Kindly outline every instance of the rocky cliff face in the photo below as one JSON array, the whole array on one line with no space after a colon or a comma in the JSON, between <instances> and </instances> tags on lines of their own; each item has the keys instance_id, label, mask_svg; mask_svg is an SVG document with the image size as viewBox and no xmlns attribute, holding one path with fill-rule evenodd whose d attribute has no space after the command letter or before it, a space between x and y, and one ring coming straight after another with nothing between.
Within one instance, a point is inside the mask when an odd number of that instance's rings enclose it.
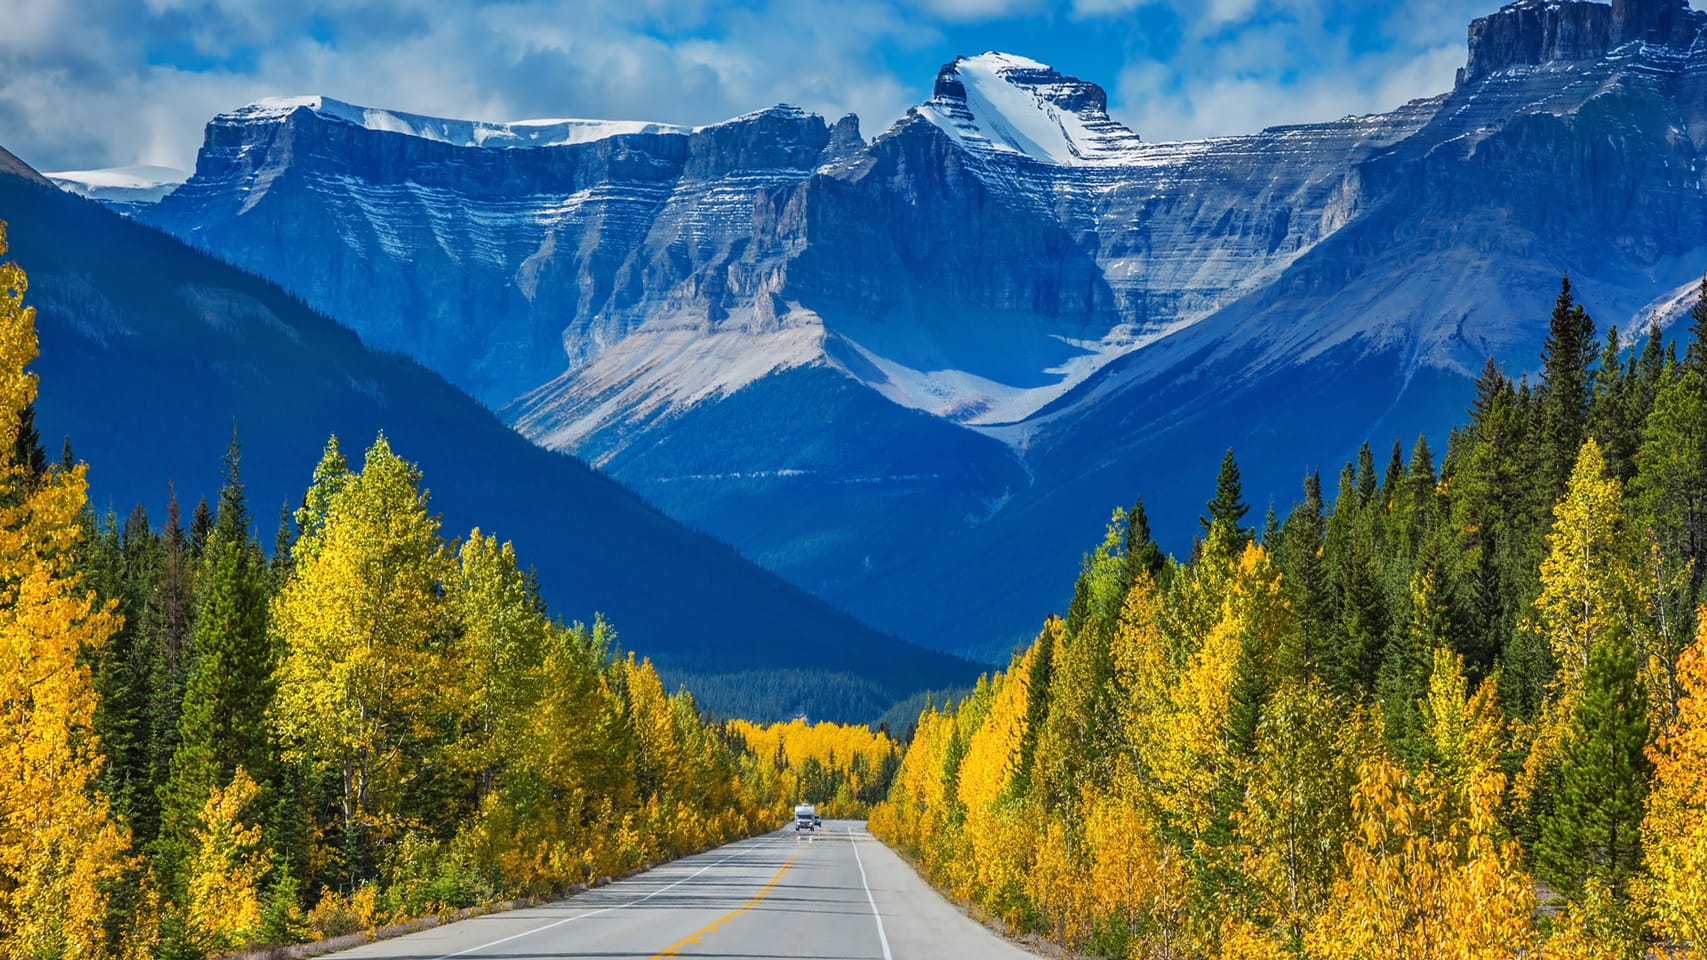
<instances>
[{"instance_id":1,"label":"rocky cliff face","mask_svg":"<svg viewBox=\"0 0 1707 960\"><path fill-rule=\"evenodd\" d=\"M1469 29L1469 56L1467 66L1459 71L1459 85L1509 68L1599 60L1615 48L1632 43L1652 44L1687 52L1707 22L1707 14L1690 10L1687 0L1615 0L1610 4L1580 0L1517 0L1492 15L1474 20Z\"/></svg>"},{"instance_id":2,"label":"rocky cliff face","mask_svg":"<svg viewBox=\"0 0 1707 960\"><path fill-rule=\"evenodd\" d=\"M754 192L805 178L819 163L859 147L857 121L845 120L833 130L822 118L781 106L697 130L661 125L558 121L500 126L414 117L310 98L255 104L211 121L193 178L145 218L243 266L278 280L319 308L350 323L374 346L411 355L495 407L621 339L652 313L652 295L697 300L700 320L710 318L717 276L694 273L724 256L748 228Z\"/></svg>"},{"instance_id":3,"label":"rocky cliff face","mask_svg":"<svg viewBox=\"0 0 1707 960\"><path fill-rule=\"evenodd\" d=\"M1114 505L1141 489L1174 547L1183 546L1222 449L1238 444L1253 500L1286 499L1304 465L1332 467L1364 439L1438 429L1461 413L1467 376L1491 353L1519 370L1533 365L1558 274L1569 269L1602 323L1645 322L1650 306L1697 277L1707 242L1707 52L1694 49L1704 18L1675 0L1604 4L1523 0L1471 25L1468 63L1455 90L1378 115L1190 143L1149 143L1108 116L1102 89L1021 57L991 53L946 64L929 99L866 144L853 117L833 123L783 106L700 130L582 121L482 124L412 117L321 101L261 104L214 121L195 177L148 215L165 228L274 278L355 327L371 342L411 354L487 400L536 442L588 458L680 517L888 629L945 646L1005 645L1066 593L1062 577Z\"/></svg>"}]
</instances>

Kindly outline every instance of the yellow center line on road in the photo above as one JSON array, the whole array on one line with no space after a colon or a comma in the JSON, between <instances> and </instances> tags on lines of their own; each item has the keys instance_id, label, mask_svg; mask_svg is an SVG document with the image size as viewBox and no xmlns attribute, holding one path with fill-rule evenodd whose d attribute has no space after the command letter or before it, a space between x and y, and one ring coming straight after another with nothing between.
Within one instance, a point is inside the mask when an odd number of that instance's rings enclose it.
<instances>
[{"instance_id":1,"label":"yellow center line on road","mask_svg":"<svg viewBox=\"0 0 1707 960\"><path fill-rule=\"evenodd\" d=\"M681 949L688 945L698 943L701 937L714 931L727 922L745 912L764 899L794 862L792 856L763 887L747 902L673 944L664 951L653 956L650 960L661 960L665 958L678 956Z\"/></svg>"}]
</instances>

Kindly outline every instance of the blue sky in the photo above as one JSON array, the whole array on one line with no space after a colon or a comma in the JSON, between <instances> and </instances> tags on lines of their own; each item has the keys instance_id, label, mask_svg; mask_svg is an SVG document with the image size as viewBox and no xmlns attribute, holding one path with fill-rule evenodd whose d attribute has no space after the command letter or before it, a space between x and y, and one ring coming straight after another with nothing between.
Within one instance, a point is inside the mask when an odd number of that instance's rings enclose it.
<instances>
[{"instance_id":1,"label":"blue sky","mask_svg":"<svg viewBox=\"0 0 1707 960\"><path fill-rule=\"evenodd\" d=\"M937 67L954 56L997 49L1029 56L1107 88L1112 113L1152 141L1245 132L1267 125L1378 111L1450 88L1470 19L1495 9L1499 0L1415 0L1407 4L1330 0L945 0L511 0L458 3L431 0L0 0L0 143L45 171L143 163L190 167L207 118L262 96L314 94L419 113L494 120L579 116L708 123L779 101L828 114L857 113L868 138L927 96Z\"/></svg>"}]
</instances>

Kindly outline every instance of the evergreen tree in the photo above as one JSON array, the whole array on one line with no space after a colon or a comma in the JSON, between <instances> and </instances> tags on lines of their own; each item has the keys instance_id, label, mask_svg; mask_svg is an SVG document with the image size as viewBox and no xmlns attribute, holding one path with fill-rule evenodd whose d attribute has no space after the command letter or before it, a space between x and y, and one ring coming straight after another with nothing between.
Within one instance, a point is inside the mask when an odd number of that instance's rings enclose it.
<instances>
[{"instance_id":1,"label":"evergreen tree","mask_svg":"<svg viewBox=\"0 0 1707 960\"><path fill-rule=\"evenodd\" d=\"M1388 465L1384 474L1381 490L1384 500L1390 505L1397 494L1401 481L1405 475L1405 463L1400 443L1395 439L1391 452Z\"/></svg>"},{"instance_id":2,"label":"evergreen tree","mask_svg":"<svg viewBox=\"0 0 1707 960\"><path fill-rule=\"evenodd\" d=\"M1325 665L1331 610L1329 571L1323 554L1326 522L1319 473L1311 471L1303 481L1304 500L1295 505L1282 526L1279 544L1275 547L1275 556L1282 573L1281 584L1297 617L1296 629L1287 636L1276 656L1276 661L1283 675L1301 680L1320 675Z\"/></svg>"},{"instance_id":3,"label":"evergreen tree","mask_svg":"<svg viewBox=\"0 0 1707 960\"><path fill-rule=\"evenodd\" d=\"M1589 417L1589 434L1595 437L1603 448L1609 469L1626 483L1634 472L1637 434L1626 420L1632 409L1628 395L1632 387L1632 380L1619 360L1620 341L1617 329L1614 325L1608 329L1605 343L1594 371Z\"/></svg>"},{"instance_id":4,"label":"evergreen tree","mask_svg":"<svg viewBox=\"0 0 1707 960\"><path fill-rule=\"evenodd\" d=\"M1217 524L1222 525L1234 539L1233 553L1251 541L1253 531L1241 525L1250 508L1243 499L1240 474L1233 451L1230 447L1223 458L1218 472L1215 495L1206 505L1207 515L1199 518L1206 537L1213 532Z\"/></svg>"},{"instance_id":5,"label":"evergreen tree","mask_svg":"<svg viewBox=\"0 0 1707 960\"><path fill-rule=\"evenodd\" d=\"M1568 275L1562 280L1560 294L1556 300L1542 354L1541 426L1540 445L1543 475L1547 483L1538 499L1543 509L1548 508L1565 486L1587 430L1591 362L1595 355L1592 346L1593 322L1581 304L1575 302L1570 282Z\"/></svg>"},{"instance_id":6,"label":"evergreen tree","mask_svg":"<svg viewBox=\"0 0 1707 960\"><path fill-rule=\"evenodd\" d=\"M204 556L214 524L214 516L204 496L199 500L193 512L189 530L189 544L191 557L198 562Z\"/></svg>"},{"instance_id":7,"label":"evergreen tree","mask_svg":"<svg viewBox=\"0 0 1707 960\"><path fill-rule=\"evenodd\" d=\"M1703 376L1707 376L1707 272L1704 273L1697 291L1697 297L1689 312L1691 341L1687 348L1685 356L1685 364Z\"/></svg>"},{"instance_id":8,"label":"evergreen tree","mask_svg":"<svg viewBox=\"0 0 1707 960\"><path fill-rule=\"evenodd\" d=\"M33 401L24 406L19 418L18 431L14 444L13 460L19 464L27 481L32 482L45 474L48 467L47 455L40 434L35 425L35 405Z\"/></svg>"},{"instance_id":9,"label":"evergreen tree","mask_svg":"<svg viewBox=\"0 0 1707 960\"><path fill-rule=\"evenodd\" d=\"M95 679L100 697L96 715L96 731L107 761L103 771L103 786L113 800L115 814L135 831L138 814L152 807L154 786L149 774L148 712L152 659L146 631L146 610L159 584L161 555L160 543L150 527L145 510L139 505L129 513L117 542L121 577L116 598L123 624L98 662Z\"/></svg>"},{"instance_id":10,"label":"evergreen tree","mask_svg":"<svg viewBox=\"0 0 1707 960\"><path fill-rule=\"evenodd\" d=\"M162 805L169 829L166 853L168 861L188 855L188 835L213 789L226 789L239 769L264 782L272 776L267 713L273 698L273 648L267 632L267 571L253 539L240 474L240 447L234 438L224 458L224 477L217 517L207 542L192 639L196 658L187 680L179 723L179 745L172 759L170 779Z\"/></svg>"},{"instance_id":11,"label":"evergreen tree","mask_svg":"<svg viewBox=\"0 0 1707 960\"><path fill-rule=\"evenodd\" d=\"M1647 697L1639 678L1636 650L1626 637L1610 633L1593 646L1584 674L1582 696L1577 700L1560 758L1553 809L1543 819L1535 853L1540 876L1570 898L1581 897L1587 880L1599 880L1620 903L1642 864L1641 824L1652 765L1644 751L1648 740Z\"/></svg>"},{"instance_id":12,"label":"evergreen tree","mask_svg":"<svg viewBox=\"0 0 1707 960\"><path fill-rule=\"evenodd\" d=\"M1511 383L1503 374L1493 357L1491 355L1486 361L1474 384L1475 395L1470 412L1471 421L1470 426L1473 432L1479 431L1494 409L1496 402L1511 392Z\"/></svg>"},{"instance_id":13,"label":"evergreen tree","mask_svg":"<svg viewBox=\"0 0 1707 960\"><path fill-rule=\"evenodd\" d=\"M1166 567L1167 559L1153 537L1141 496L1126 515L1122 543L1122 552L1127 568L1123 580L1128 586L1135 581L1140 572L1148 572L1152 578L1160 578Z\"/></svg>"},{"instance_id":14,"label":"evergreen tree","mask_svg":"<svg viewBox=\"0 0 1707 960\"><path fill-rule=\"evenodd\" d=\"M276 593L287 579L293 566L291 555L295 542L295 538L292 528L292 512L288 506L282 506L274 542L273 553L269 561L270 591Z\"/></svg>"},{"instance_id":15,"label":"evergreen tree","mask_svg":"<svg viewBox=\"0 0 1707 960\"><path fill-rule=\"evenodd\" d=\"M1371 446L1366 440L1359 449L1356 461L1355 486L1359 505L1366 505L1373 502L1378 489Z\"/></svg>"},{"instance_id":16,"label":"evergreen tree","mask_svg":"<svg viewBox=\"0 0 1707 960\"><path fill-rule=\"evenodd\" d=\"M1667 569L1666 581L1677 580L1685 586L1681 595L1668 597L1669 614L1676 620L1694 609L1701 597L1703 580L1707 575L1707 375L1694 368L1686 368L1682 374L1661 388L1645 427L1637 457L1638 471L1632 486L1641 521L1658 545Z\"/></svg>"},{"instance_id":17,"label":"evergreen tree","mask_svg":"<svg viewBox=\"0 0 1707 960\"><path fill-rule=\"evenodd\" d=\"M154 842L159 834L160 798L166 791L174 753L178 752L178 722L184 706L184 683L188 682L192 650L189 640L195 585L189 557L189 539L179 518L178 490L167 487L166 526L160 533L160 568L157 584L143 607L139 646L149 665L147 704L143 705L142 734L145 738L147 786L138 787L130 825L139 842Z\"/></svg>"}]
</instances>

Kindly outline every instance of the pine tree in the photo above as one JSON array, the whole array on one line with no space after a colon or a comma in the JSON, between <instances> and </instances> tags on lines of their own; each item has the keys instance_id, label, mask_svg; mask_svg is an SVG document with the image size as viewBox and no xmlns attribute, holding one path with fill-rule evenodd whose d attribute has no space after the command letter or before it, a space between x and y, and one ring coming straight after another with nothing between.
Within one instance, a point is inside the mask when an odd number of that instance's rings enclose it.
<instances>
[{"instance_id":1,"label":"pine tree","mask_svg":"<svg viewBox=\"0 0 1707 960\"><path fill-rule=\"evenodd\" d=\"M1122 543L1122 552L1127 568L1124 575L1124 582L1128 585L1135 581L1141 572L1146 572L1153 578L1159 578L1166 567L1167 559L1153 537L1141 496L1126 515Z\"/></svg>"},{"instance_id":2,"label":"pine tree","mask_svg":"<svg viewBox=\"0 0 1707 960\"><path fill-rule=\"evenodd\" d=\"M206 544L192 640L195 658L186 684L179 722L179 746L172 759L170 780L162 805L168 828L168 873L191 852L191 835L212 791L227 788L238 769L265 783L272 775L267 716L274 692L272 641L267 632L267 572L252 537L240 473L240 446L234 436L223 461L224 482L220 493L217 517Z\"/></svg>"},{"instance_id":3,"label":"pine tree","mask_svg":"<svg viewBox=\"0 0 1707 960\"><path fill-rule=\"evenodd\" d=\"M288 506L282 506L274 541L273 553L269 562L270 587L272 592L277 592L288 578L292 565L291 553L296 539L292 529L293 515Z\"/></svg>"},{"instance_id":4,"label":"pine tree","mask_svg":"<svg viewBox=\"0 0 1707 960\"><path fill-rule=\"evenodd\" d=\"M1297 628L1284 638L1275 658L1284 676L1302 681L1312 676L1321 676L1327 660L1327 640L1332 620L1329 571L1323 552L1326 522L1319 473L1311 472L1303 481L1304 500L1293 507L1283 525L1280 541L1275 550L1276 561L1282 572L1282 586L1297 617Z\"/></svg>"},{"instance_id":5,"label":"pine tree","mask_svg":"<svg viewBox=\"0 0 1707 960\"><path fill-rule=\"evenodd\" d=\"M1359 449L1356 461L1355 484L1359 505L1367 505L1374 501L1378 489L1372 449L1367 439Z\"/></svg>"},{"instance_id":6,"label":"pine tree","mask_svg":"<svg viewBox=\"0 0 1707 960\"><path fill-rule=\"evenodd\" d=\"M1496 402L1511 392L1511 383L1505 376L1492 356L1489 355L1473 386L1475 391L1473 404L1469 412L1471 419L1470 425L1473 432L1478 431L1492 412Z\"/></svg>"},{"instance_id":7,"label":"pine tree","mask_svg":"<svg viewBox=\"0 0 1707 960\"><path fill-rule=\"evenodd\" d=\"M1385 501L1390 505L1398 491L1400 483L1405 474L1405 463L1400 443L1395 439L1391 452L1388 464L1383 477L1381 492Z\"/></svg>"},{"instance_id":8,"label":"pine tree","mask_svg":"<svg viewBox=\"0 0 1707 960\"><path fill-rule=\"evenodd\" d=\"M1540 440L1543 475L1547 482L1540 498L1541 504L1550 505L1564 488L1587 430L1590 378L1589 368L1594 356L1592 345L1594 324L1580 303L1575 302L1567 275L1561 282L1561 291L1555 303L1542 353L1541 432Z\"/></svg>"},{"instance_id":9,"label":"pine tree","mask_svg":"<svg viewBox=\"0 0 1707 960\"><path fill-rule=\"evenodd\" d=\"M1707 273L1704 273L1697 292L1697 297L1689 312L1691 320L1691 341L1686 350L1685 364L1703 376L1707 376Z\"/></svg>"},{"instance_id":10,"label":"pine tree","mask_svg":"<svg viewBox=\"0 0 1707 960\"><path fill-rule=\"evenodd\" d=\"M1707 374L1690 367L1678 377L1661 388L1643 432L1633 490L1643 525L1658 542L1662 557L1673 572L1682 575L1686 588L1682 596L1668 597L1669 611L1674 618L1693 611L1700 599L1707 568Z\"/></svg>"},{"instance_id":11,"label":"pine tree","mask_svg":"<svg viewBox=\"0 0 1707 960\"><path fill-rule=\"evenodd\" d=\"M1605 343L1593 374L1588 433L1596 438L1603 448L1610 470L1621 480L1627 482L1634 472L1638 434L1626 420L1631 410L1629 395L1633 387L1633 377L1629 376L1619 359L1620 341L1617 329L1614 325L1608 329Z\"/></svg>"},{"instance_id":12,"label":"pine tree","mask_svg":"<svg viewBox=\"0 0 1707 960\"><path fill-rule=\"evenodd\" d=\"M1622 902L1642 862L1641 825L1651 764L1644 752L1649 735L1647 698L1638 674L1637 653L1628 639L1613 633L1594 644L1561 753L1554 807L1543 820L1535 854L1541 877L1572 899L1582 896L1585 882L1593 878L1604 884L1616 902Z\"/></svg>"},{"instance_id":13,"label":"pine tree","mask_svg":"<svg viewBox=\"0 0 1707 960\"><path fill-rule=\"evenodd\" d=\"M1280 525L1272 499L1266 510L1264 522L1259 538L1259 542L1268 549L1272 550L1278 541L1280 530Z\"/></svg>"},{"instance_id":14,"label":"pine tree","mask_svg":"<svg viewBox=\"0 0 1707 960\"><path fill-rule=\"evenodd\" d=\"M1241 525L1250 507L1243 501L1240 474L1233 451L1230 447L1223 458L1218 472L1215 495L1206 505L1207 515L1199 518L1206 537L1213 533L1217 524L1221 525L1231 538L1234 554L1252 539L1252 530Z\"/></svg>"},{"instance_id":15,"label":"pine tree","mask_svg":"<svg viewBox=\"0 0 1707 960\"><path fill-rule=\"evenodd\" d=\"M22 469L27 484L32 484L45 475L48 465L47 456L40 434L35 425L35 405L33 401L25 405L20 416L13 457Z\"/></svg>"},{"instance_id":16,"label":"pine tree","mask_svg":"<svg viewBox=\"0 0 1707 960\"><path fill-rule=\"evenodd\" d=\"M159 836L160 796L164 791L170 774L171 759L179 744L179 724L185 687L192 659L191 640L193 580L187 535L182 527L175 489L168 487L167 521L160 535L160 568L156 587L144 606L138 646L146 663L146 699L139 733L145 745L146 782L137 786L131 824L138 844L151 844Z\"/></svg>"},{"instance_id":17,"label":"pine tree","mask_svg":"<svg viewBox=\"0 0 1707 960\"><path fill-rule=\"evenodd\" d=\"M191 557L199 562L204 555L214 524L214 516L204 496L198 502L193 512L189 530L189 544Z\"/></svg>"},{"instance_id":18,"label":"pine tree","mask_svg":"<svg viewBox=\"0 0 1707 960\"><path fill-rule=\"evenodd\" d=\"M151 687L152 658L147 633L147 609L160 583L161 545L150 527L145 510L139 505L128 514L118 541L120 580L117 602L123 625L110 642L106 655L96 662L96 685L100 697L96 717L96 730L106 758L102 786L112 799L115 814L139 837L137 817L152 808L154 786L149 774L148 712Z\"/></svg>"}]
</instances>

